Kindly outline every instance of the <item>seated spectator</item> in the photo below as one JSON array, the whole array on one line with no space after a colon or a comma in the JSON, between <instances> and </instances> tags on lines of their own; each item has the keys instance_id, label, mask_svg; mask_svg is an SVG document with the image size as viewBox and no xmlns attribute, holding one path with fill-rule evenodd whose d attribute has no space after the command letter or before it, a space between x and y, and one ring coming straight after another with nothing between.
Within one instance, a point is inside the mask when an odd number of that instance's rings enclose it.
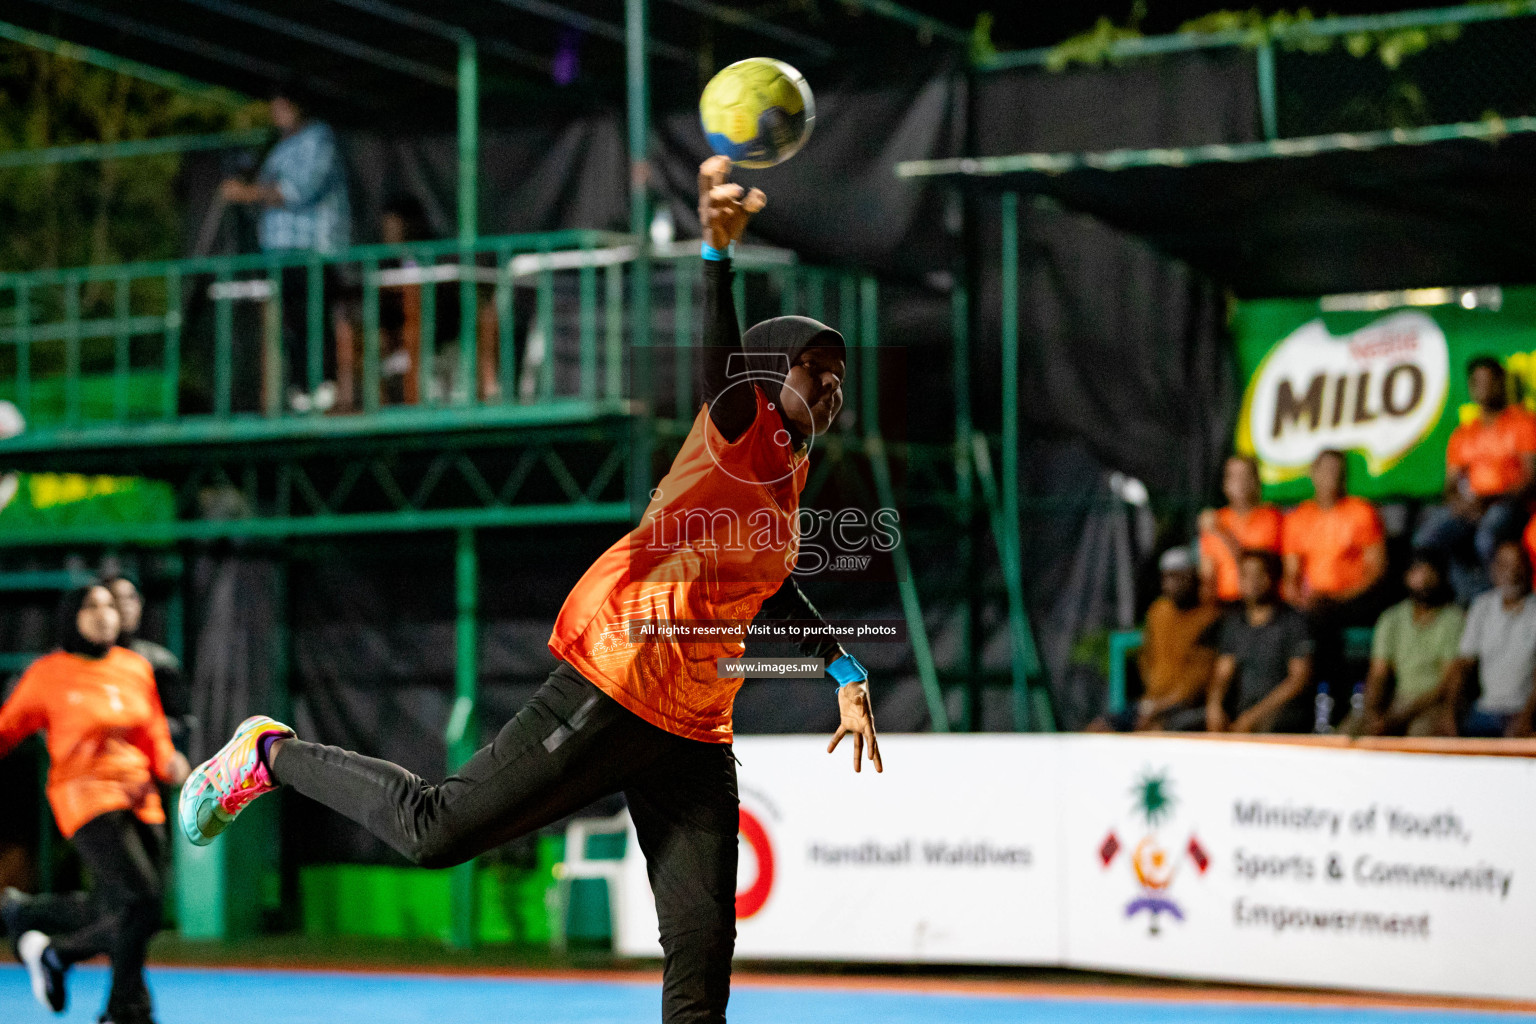
<instances>
[{"instance_id":1,"label":"seated spectator","mask_svg":"<svg viewBox=\"0 0 1536 1024\"><path fill-rule=\"evenodd\" d=\"M1490 569L1495 588L1478 596L1469 610L1460 645L1460 657L1448 668L1446 717L1452 717L1470 691L1474 670L1480 682L1480 694L1461 722L1461 735L1477 737L1525 737L1531 735L1533 706L1536 694L1536 599L1532 595L1531 566L1519 542L1507 541L1496 547ZM1448 732L1454 722L1445 723Z\"/></svg>"},{"instance_id":2,"label":"seated spectator","mask_svg":"<svg viewBox=\"0 0 1536 1024\"><path fill-rule=\"evenodd\" d=\"M1311 469L1314 498L1302 503L1286 516L1282 532L1285 579L1282 593L1296 609L1306 614L1316 647L1314 667L1316 679L1346 692L1343 633L1347 627L1372 625L1382 609L1381 583L1387 561L1384 529L1375 508L1366 500L1346 493L1346 461L1343 452L1331 450L1318 454Z\"/></svg>"},{"instance_id":3,"label":"seated spectator","mask_svg":"<svg viewBox=\"0 0 1536 1024\"><path fill-rule=\"evenodd\" d=\"M1458 656L1466 614L1453 602L1444 567L1433 553L1417 552L1404 577L1409 597L1385 611L1375 626L1370 667L1366 685L1363 731L1370 735L1434 735L1441 729L1447 696L1446 671Z\"/></svg>"},{"instance_id":4,"label":"seated spectator","mask_svg":"<svg viewBox=\"0 0 1536 1024\"><path fill-rule=\"evenodd\" d=\"M1238 561L1244 550L1280 551L1283 516L1279 509L1268 503L1262 503L1257 462L1252 456L1232 455L1225 461L1223 472L1223 492L1229 504L1220 510L1206 509L1200 513L1200 575L1209 596L1222 603L1234 603L1240 600Z\"/></svg>"},{"instance_id":5,"label":"seated spectator","mask_svg":"<svg viewBox=\"0 0 1536 1024\"><path fill-rule=\"evenodd\" d=\"M1308 732L1312 728L1311 684L1313 644L1302 616L1279 600L1278 587L1281 577L1280 557L1271 552L1245 551L1239 563L1242 605L1227 612L1220 629L1217 660L1206 704L1207 729L1213 732Z\"/></svg>"},{"instance_id":6,"label":"seated spectator","mask_svg":"<svg viewBox=\"0 0 1536 1024\"><path fill-rule=\"evenodd\" d=\"M1205 699L1216 657L1213 632L1221 614L1215 606L1202 600L1194 560L1188 548L1178 547L1166 551L1160 561L1162 594L1148 609L1138 661L1144 692L1137 706L1093 722L1088 731L1193 730L1203 728Z\"/></svg>"},{"instance_id":7,"label":"seated spectator","mask_svg":"<svg viewBox=\"0 0 1536 1024\"><path fill-rule=\"evenodd\" d=\"M1468 364L1468 389L1478 408L1478 417L1455 428L1446 451L1445 503L1427 511L1415 537L1415 547L1437 551L1451 559L1451 578L1459 599L1466 603L1489 586L1486 571L1498 543L1516 537L1526 517L1533 480L1536 476L1536 416L1519 405L1508 405L1506 375L1497 359L1480 355Z\"/></svg>"}]
</instances>

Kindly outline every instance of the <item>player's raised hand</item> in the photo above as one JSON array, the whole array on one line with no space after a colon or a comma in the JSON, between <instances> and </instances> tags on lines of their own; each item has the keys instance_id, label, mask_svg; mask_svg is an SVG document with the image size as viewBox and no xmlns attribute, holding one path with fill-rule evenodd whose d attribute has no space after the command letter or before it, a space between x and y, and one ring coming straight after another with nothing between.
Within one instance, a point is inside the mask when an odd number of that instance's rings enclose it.
<instances>
[{"instance_id":1,"label":"player's raised hand","mask_svg":"<svg viewBox=\"0 0 1536 1024\"><path fill-rule=\"evenodd\" d=\"M729 158L716 155L700 164L699 177L699 214L704 242L713 248L723 250L730 244L740 239L751 216L763 209L766 204L766 197L760 189L745 190L741 185L728 182L732 165Z\"/></svg>"},{"instance_id":2,"label":"player's raised hand","mask_svg":"<svg viewBox=\"0 0 1536 1024\"><path fill-rule=\"evenodd\" d=\"M840 725L828 747L828 753L832 753L846 735L853 735L854 770L860 773L864 756L867 747L868 758L878 772L884 772L873 717L868 682L863 681L842 686L837 690L840 715Z\"/></svg>"}]
</instances>

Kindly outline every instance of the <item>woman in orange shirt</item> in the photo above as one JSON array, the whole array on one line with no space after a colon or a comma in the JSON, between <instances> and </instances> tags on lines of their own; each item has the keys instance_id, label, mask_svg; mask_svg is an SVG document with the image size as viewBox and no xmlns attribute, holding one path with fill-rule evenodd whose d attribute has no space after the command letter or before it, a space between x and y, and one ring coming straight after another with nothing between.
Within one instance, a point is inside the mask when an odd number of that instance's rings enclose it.
<instances>
[{"instance_id":1,"label":"woman in orange shirt","mask_svg":"<svg viewBox=\"0 0 1536 1024\"><path fill-rule=\"evenodd\" d=\"M209 844L253 798L284 784L361 824L417 865L436 867L455 865L620 790L625 794L655 899L663 959L662 1005L665 1024L724 1024L735 935L739 808L732 740L732 705L743 679L720 662L743 655L740 636L693 638L669 630L704 629L721 622L743 628L761 612L809 622L819 618L790 576L801 560L800 496L807 480L810 441L827 430L841 409L846 352L842 336L808 317L780 316L739 332L729 249L766 198L727 182L730 160L715 156L700 168L705 345L700 354L704 406L638 525L600 556L567 597L548 644L559 663L535 697L451 778L435 786L396 765L297 738L289 728L261 715L247 720L219 753L195 771L180 797L179 824L192 843ZM850 735L856 771L865 755L882 771L865 669L826 634L800 645L835 681L840 723L828 750Z\"/></svg>"},{"instance_id":2,"label":"woman in orange shirt","mask_svg":"<svg viewBox=\"0 0 1536 1024\"><path fill-rule=\"evenodd\" d=\"M1262 503L1257 461L1251 456L1232 455L1224 463L1222 487L1229 504L1220 510L1206 509L1199 516L1200 577L1208 598L1227 605L1241 601L1238 567L1242 552L1250 550L1280 552L1283 515L1273 504Z\"/></svg>"},{"instance_id":3,"label":"woman in orange shirt","mask_svg":"<svg viewBox=\"0 0 1536 1024\"><path fill-rule=\"evenodd\" d=\"M62 836L71 839L94 880L91 894L24 896L9 889L0 900L0 918L30 976L35 997L57 1013L67 1004L65 977L69 966L104 952L110 955L113 979L103 1022L110 1024L152 1024L150 997L143 977L144 955L161 915L160 864L165 845L163 812L157 782L179 784L189 774L186 760L174 750L149 663L141 656L115 645L121 621L110 588L97 584L69 593L60 605L58 627L60 649L33 662L0 710L0 757L34 732L45 731L50 761L47 795Z\"/></svg>"}]
</instances>

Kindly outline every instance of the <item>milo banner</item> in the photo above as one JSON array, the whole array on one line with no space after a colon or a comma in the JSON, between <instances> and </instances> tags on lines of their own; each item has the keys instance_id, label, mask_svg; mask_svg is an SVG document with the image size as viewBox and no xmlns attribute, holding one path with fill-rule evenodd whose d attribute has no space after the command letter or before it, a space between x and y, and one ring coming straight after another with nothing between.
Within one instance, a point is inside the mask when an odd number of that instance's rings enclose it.
<instances>
[{"instance_id":1,"label":"milo banner","mask_svg":"<svg viewBox=\"0 0 1536 1024\"><path fill-rule=\"evenodd\" d=\"M1466 388L1466 364L1477 355L1494 355L1509 367L1512 399L1536 406L1536 287L1466 292L1439 289L1403 294L1403 299L1441 303L1364 312L1324 312L1318 299L1241 302L1234 321L1239 367L1246 385L1236 433L1236 450L1258 457L1267 498L1284 502L1310 495L1306 474L1312 459L1324 449L1339 449L1349 453L1351 490L1367 497L1432 496L1443 489L1445 448L1453 428L1472 412Z\"/></svg>"}]
</instances>

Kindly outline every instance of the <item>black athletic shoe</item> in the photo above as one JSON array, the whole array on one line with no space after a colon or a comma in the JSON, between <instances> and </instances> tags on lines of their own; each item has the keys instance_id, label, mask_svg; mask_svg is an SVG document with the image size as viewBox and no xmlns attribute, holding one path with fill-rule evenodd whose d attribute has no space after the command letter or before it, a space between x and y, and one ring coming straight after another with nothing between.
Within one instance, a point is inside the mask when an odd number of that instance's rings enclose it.
<instances>
[{"instance_id":1,"label":"black athletic shoe","mask_svg":"<svg viewBox=\"0 0 1536 1024\"><path fill-rule=\"evenodd\" d=\"M48 936L38 931L26 931L18 940L18 950L21 961L27 968L31 981L33 993L38 1002L56 1013L63 1013L67 1004L67 993L65 983L65 969L60 962Z\"/></svg>"}]
</instances>

